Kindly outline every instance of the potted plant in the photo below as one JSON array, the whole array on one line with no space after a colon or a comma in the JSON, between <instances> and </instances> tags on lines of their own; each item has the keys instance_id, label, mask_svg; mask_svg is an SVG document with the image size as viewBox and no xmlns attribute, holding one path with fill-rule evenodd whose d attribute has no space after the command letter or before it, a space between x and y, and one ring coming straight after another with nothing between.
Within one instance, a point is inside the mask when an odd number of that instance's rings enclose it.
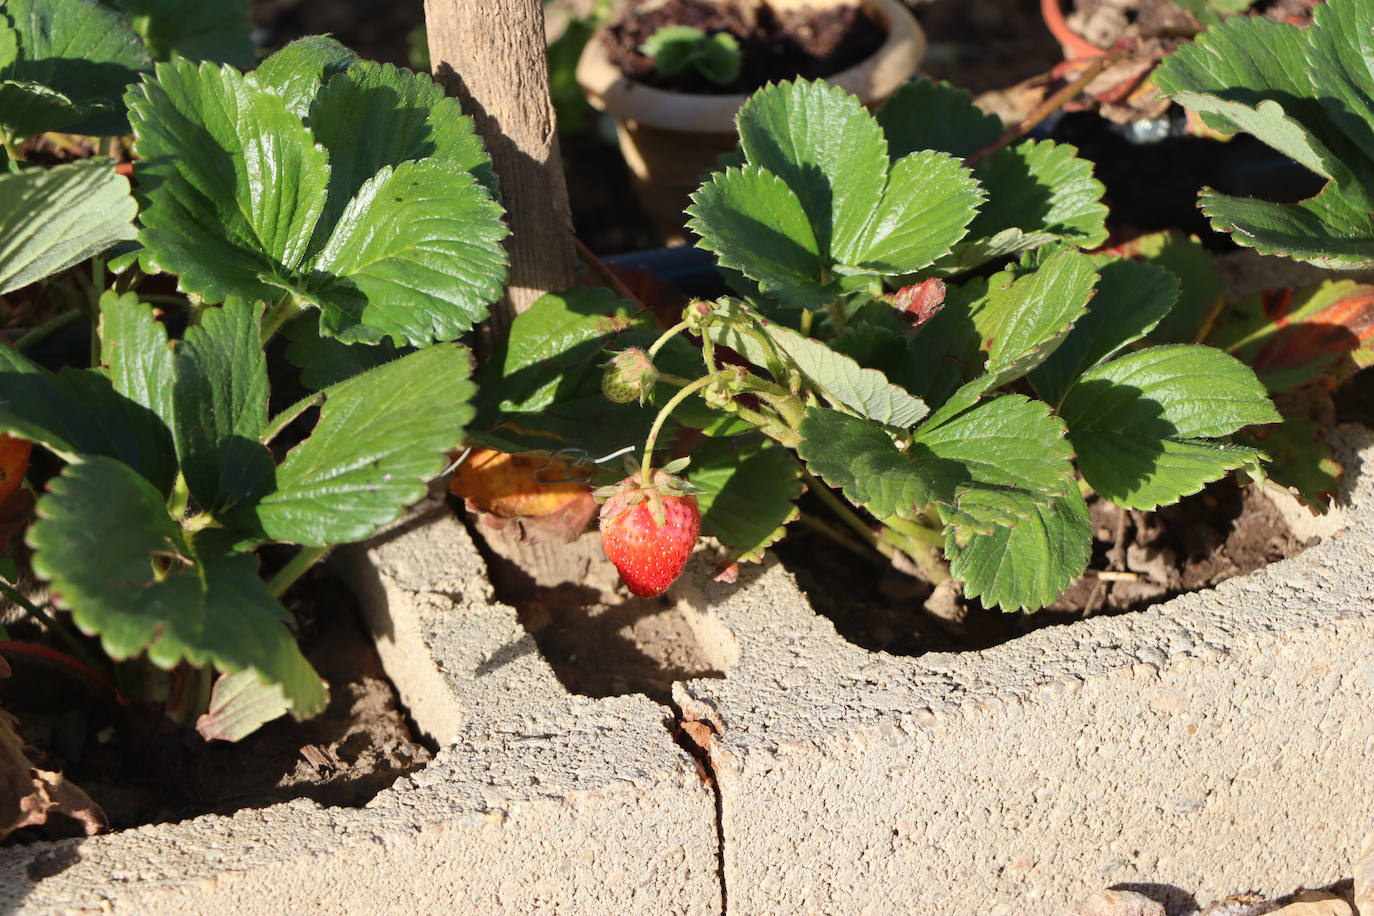
<instances>
[{"instance_id":1,"label":"potted plant","mask_svg":"<svg viewBox=\"0 0 1374 916\"><path fill-rule=\"evenodd\" d=\"M786 69L772 71L746 63L744 80L732 80L708 93L651 85L624 72L612 58L612 37L627 45L618 56L635 51L641 66L652 58L636 52L659 26L659 17L636 28L636 17L656 16L655 6L633 8L621 19L599 29L587 43L577 66L577 79L591 103L614 116L622 153L632 172L641 201L665 240L682 241L682 211L701 177L714 167L717 157L735 147L734 116L750 92L769 79L783 79L797 74ZM751 17L739 11L754 9L753 17L766 16L774 32L782 32L777 22L798 7L813 16L836 10L860 10L886 33L868 59L836 72L816 74L860 97L868 105L876 107L915 72L925 52L925 37L908 9L896 0L865 0L857 5L841 3L774 3L757 6L721 4L734 11L733 27L745 41L743 53L751 53L747 27ZM724 20L701 29L702 41L730 32ZM648 45L651 51L671 43ZM661 24L671 27L674 23L665 17ZM684 4L663 7L671 12ZM790 62L793 68L805 59Z\"/></svg>"}]
</instances>

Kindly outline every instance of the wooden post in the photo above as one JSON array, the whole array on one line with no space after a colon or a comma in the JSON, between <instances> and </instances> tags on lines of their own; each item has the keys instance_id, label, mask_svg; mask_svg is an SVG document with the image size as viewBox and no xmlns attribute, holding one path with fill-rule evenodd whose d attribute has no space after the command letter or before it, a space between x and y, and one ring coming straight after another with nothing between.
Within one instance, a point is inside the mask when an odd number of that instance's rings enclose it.
<instances>
[{"instance_id":1,"label":"wooden post","mask_svg":"<svg viewBox=\"0 0 1374 916\"><path fill-rule=\"evenodd\" d=\"M495 307L478 340L479 347L506 332L513 317L544 293L572 286L577 268L571 220L557 137L555 113L550 95L541 0L425 0L427 35L434 76L476 122L477 130L491 155L511 235L505 243L511 259L506 298ZM488 544L535 581L569 578L563 571L568 550L564 545L522 541L517 525L506 531L487 533Z\"/></svg>"},{"instance_id":2,"label":"wooden post","mask_svg":"<svg viewBox=\"0 0 1374 916\"><path fill-rule=\"evenodd\" d=\"M504 333L512 318L542 294L571 286L577 269L570 214L558 143L554 108L550 96L541 0L424 0L428 42L435 78L459 101L465 113L471 115L492 159L512 236L506 242L511 261L506 300L494 310L487 327L488 335Z\"/></svg>"}]
</instances>

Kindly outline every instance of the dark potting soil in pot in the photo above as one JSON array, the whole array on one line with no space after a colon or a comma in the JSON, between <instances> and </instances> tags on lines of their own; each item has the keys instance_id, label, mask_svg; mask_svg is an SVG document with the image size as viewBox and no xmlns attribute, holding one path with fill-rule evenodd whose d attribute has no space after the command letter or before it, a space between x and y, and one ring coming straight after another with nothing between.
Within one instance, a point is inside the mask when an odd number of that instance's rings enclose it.
<instances>
[{"instance_id":1,"label":"dark potting soil in pot","mask_svg":"<svg viewBox=\"0 0 1374 916\"><path fill-rule=\"evenodd\" d=\"M661 89L694 94L746 94L772 82L798 77L810 79L828 77L858 64L876 52L886 38L885 30L871 14L856 5L812 8L775 9L767 4L712 3L705 0L670 0L665 5L649 10L634 9L608 27L605 34L611 62L631 79ZM660 27L677 25L695 27L710 35L727 32L739 40L742 70L736 81L728 85L718 85L692 71L666 76L656 73L653 60L638 50Z\"/></svg>"},{"instance_id":2,"label":"dark potting soil in pot","mask_svg":"<svg viewBox=\"0 0 1374 916\"><path fill-rule=\"evenodd\" d=\"M113 829L179 821L207 813L225 814L305 797L329 806L360 807L401 776L422 767L433 755L415 732L357 616L348 590L324 571L315 570L286 595L305 654L330 687L330 703L323 714L301 723L287 716L270 723L238 743L207 742L191 730L178 728L162 714L115 705L109 696L67 676L65 670L11 655L12 677L0 679L0 706L18 718L20 736L36 750L28 756L37 767L61 772L102 806ZM5 842L22 843L62 836L65 818L55 818L50 826L16 831Z\"/></svg>"}]
</instances>

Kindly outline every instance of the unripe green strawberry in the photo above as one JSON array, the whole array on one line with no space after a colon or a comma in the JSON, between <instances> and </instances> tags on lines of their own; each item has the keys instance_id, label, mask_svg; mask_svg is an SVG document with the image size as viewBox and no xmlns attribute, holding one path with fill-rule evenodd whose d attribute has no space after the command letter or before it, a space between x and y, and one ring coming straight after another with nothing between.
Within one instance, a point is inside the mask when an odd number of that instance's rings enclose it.
<instances>
[{"instance_id":1,"label":"unripe green strawberry","mask_svg":"<svg viewBox=\"0 0 1374 916\"><path fill-rule=\"evenodd\" d=\"M700 529L700 515L697 500L684 482L662 470L654 472L652 485L644 487L639 474L632 474L617 484L598 492L607 499L600 512L600 526L603 548L629 590L639 597L653 597L665 591L679 575L694 547Z\"/></svg>"},{"instance_id":2,"label":"unripe green strawberry","mask_svg":"<svg viewBox=\"0 0 1374 916\"><path fill-rule=\"evenodd\" d=\"M641 348L630 348L617 353L606 366L602 379L602 392L610 400L617 403L644 402L651 395L659 375L649 355Z\"/></svg>"}]
</instances>

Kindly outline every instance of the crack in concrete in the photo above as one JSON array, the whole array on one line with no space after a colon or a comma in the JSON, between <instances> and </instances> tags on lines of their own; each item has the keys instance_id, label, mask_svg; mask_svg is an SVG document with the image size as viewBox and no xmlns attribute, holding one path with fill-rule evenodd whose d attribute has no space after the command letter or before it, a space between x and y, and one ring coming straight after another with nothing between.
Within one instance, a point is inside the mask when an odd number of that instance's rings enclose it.
<instances>
[{"instance_id":1,"label":"crack in concrete","mask_svg":"<svg viewBox=\"0 0 1374 916\"><path fill-rule=\"evenodd\" d=\"M717 868L721 900L721 916L728 912L728 889L725 862L726 847L723 812L723 796L711 754L711 746L719 730L713 721L689 718L680 707L674 702L669 704L674 717L665 723L674 742L688 753L697 765L700 777L710 788L713 794L717 845Z\"/></svg>"}]
</instances>

